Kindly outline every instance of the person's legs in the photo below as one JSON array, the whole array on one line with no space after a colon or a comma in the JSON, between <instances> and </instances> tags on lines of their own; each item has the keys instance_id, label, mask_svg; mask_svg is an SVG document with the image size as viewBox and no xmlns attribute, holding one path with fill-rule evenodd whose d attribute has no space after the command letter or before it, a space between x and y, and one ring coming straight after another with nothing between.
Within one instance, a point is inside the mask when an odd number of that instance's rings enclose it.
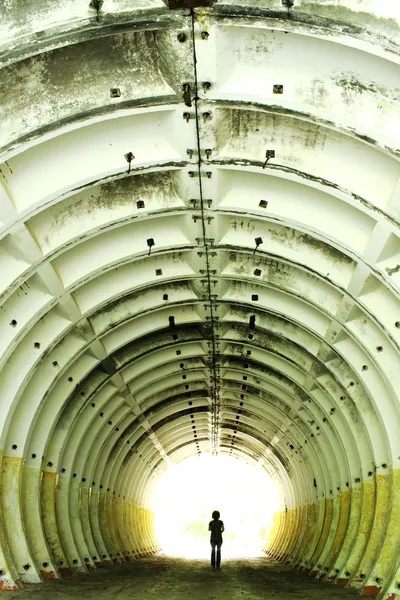
<instances>
[{"instance_id":1,"label":"person's legs","mask_svg":"<svg viewBox=\"0 0 400 600\"><path fill-rule=\"evenodd\" d=\"M215 567L215 548L216 544L212 542L211 545L212 550L211 551L211 566L214 567Z\"/></svg>"},{"instance_id":2,"label":"person's legs","mask_svg":"<svg viewBox=\"0 0 400 600\"><path fill-rule=\"evenodd\" d=\"M221 545L219 542L217 545L217 546L216 567L220 567L221 559Z\"/></svg>"}]
</instances>

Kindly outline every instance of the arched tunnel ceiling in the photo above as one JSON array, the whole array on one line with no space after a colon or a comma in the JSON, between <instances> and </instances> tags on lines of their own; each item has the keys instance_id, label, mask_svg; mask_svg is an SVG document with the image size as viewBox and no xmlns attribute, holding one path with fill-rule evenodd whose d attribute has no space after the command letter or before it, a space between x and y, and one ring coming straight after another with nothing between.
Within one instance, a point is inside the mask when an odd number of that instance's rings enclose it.
<instances>
[{"instance_id":1,"label":"arched tunnel ceiling","mask_svg":"<svg viewBox=\"0 0 400 600\"><path fill-rule=\"evenodd\" d=\"M6 0L0 9L1 120L0 223L1 298L0 329L1 448L3 452L1 545L2 587L60 574L62 565L84 570L98 555L109 560L115 539L89 533L85 526L65 523L75 515L67 496L83 492L133 500L138 509L147 510L153 486L166 467L188 456L212 451L262 462L280 488L283 512L332 501L329 520L306 553L291 547L290 562L337 582L349 582L367 595L396 598L399 564L398 516L400 451L399 432L400 252L400 147L400 4L386 0L293 0L220 0L211 7L174 10L161 0L107 0L103 3ZM147 532L147 545L120 553L134 555L157 546ZM287 558L285 543L274 555Z\"/></svg>"}]
</instances>

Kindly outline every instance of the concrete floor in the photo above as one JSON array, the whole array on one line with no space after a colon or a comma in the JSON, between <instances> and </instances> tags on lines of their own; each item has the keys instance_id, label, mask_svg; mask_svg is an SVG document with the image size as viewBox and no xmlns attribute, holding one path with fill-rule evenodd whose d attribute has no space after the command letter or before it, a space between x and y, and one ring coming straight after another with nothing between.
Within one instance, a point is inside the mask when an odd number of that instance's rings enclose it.
<instances>
[{"instance_id":1,"label":"concrete floor","mask_svg":"<svg viewBox=\"0 0 400 600\"><path fill-rule=\"evenodd\" d=\"M270 561L265 557L228 560L222 564L221 569L212 569L205 560L173 558L163 555L139 560L136 562L103 569L92 575L67 580L50 582L43 585L34 585L23 591L7 593L7 600L69 600L73 598L88 600L182 600L214 600L225 598L232 600L264 600L277 597L281 600L321 600L333 600L339 598L353 598L358 594L353 590L345 590L332 585L324 584L282 565Z\"/></svg>"}]
</instances>

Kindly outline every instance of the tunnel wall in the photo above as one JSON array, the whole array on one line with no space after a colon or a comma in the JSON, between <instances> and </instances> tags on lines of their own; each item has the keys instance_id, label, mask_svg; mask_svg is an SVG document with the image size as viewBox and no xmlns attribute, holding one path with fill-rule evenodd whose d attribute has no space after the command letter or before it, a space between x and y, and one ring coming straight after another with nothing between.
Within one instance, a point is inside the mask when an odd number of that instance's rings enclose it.
<instances>
[{"instance_id":1,"label":"tunnel wall","mask_svg":"<svg viewBox=\"0 0 400 600\"><path fill-rule=\"evenodd\" d=\"M115 482L115 477L106 473L101 478L107 488L103 490L103 483L87 482L81 473L72 473L71 477L62 476L66 469L51 470L52 464L47 464L48 469L41 469L18 457L4 456L2 463L2 558L3 570L2 589L19 589L21 583L36 583L42 580L71 576L75 573L86 572L102 565L117 563L155 553L160 549L155 538L152 511L144 507L136 490L129 489L129 482ZM129 476L132 472L132 465L128 465ZM117 462L114 468L121 469Z\"/></svg>"},{"instance_id":2,"label":"tunnel wall","mask_svg":"<svg viewBox=\"0 0 400 600\"><path fill-rule=\"evenodd\" d=\"M33 10L19 0L9 0L1 6L0 251L0 447L3 451L0 490L0 586L5 590L157 552L150 498L158 479L169 466L191 455L211 451L263 463L279 490L282 505L263 549L271 556L330 583L355 587L362 595L392 600L399 596L400 570L399 501L400 195L399 6L383 0L218 1L213 8L173 11L162 0L106 0L98 10L84 2L35 0Z\"/></svg>"},{"instance_id":3,"label":"tunnel wall","mask_svg":"<svg viewBox=\"0 0 400 600\"><path fill-rule=\"evenodd\" d=\"M377 476L374 482L364 482L359 486L318 503L300 506L289 511L284 510L275 515L272 529L264 549L270 556L305 571L309 575L334 581L339 585L345 585L349 583L351 587L362 589L362 596L375 596L379 593L382 582L392 571L393 559L398 553L397 537L398 525L398 511L389 518L390 490L392 483L397 487L399 480L391 482L391 476ZM370 585L365 586L366 573L372 568L378 556L379 562L375 569L378 574ZM386 530L388 535L385 545L381 546ZM352 573L357 569L357 575L349 581ZM396 503L398 498L392 499Z\"/></svg>"}]
</instances>

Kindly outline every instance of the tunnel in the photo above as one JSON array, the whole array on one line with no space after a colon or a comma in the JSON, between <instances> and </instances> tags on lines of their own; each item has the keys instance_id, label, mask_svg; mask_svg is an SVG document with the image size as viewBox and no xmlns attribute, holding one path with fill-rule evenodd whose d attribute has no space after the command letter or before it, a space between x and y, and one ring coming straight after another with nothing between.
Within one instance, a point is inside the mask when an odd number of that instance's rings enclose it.
<instances>
[{"instance_id":1,"label":"tunnel","mask_svg":"<svg viewBox=\"0 0 400 600\"><path fill-rule=\"evenodd\" d=\"M155 487L168 468L196 455L224 456L262 466L275 484L280 504L261 549L266 556L333 587L354 589L360 595L389 600L400 598L400 26L400 3L392 0L30 0L4 0L0 8L1 99L0 104L0 408L1 447L0 516L0 588L5 592L72 577L159 553L151 502Z\"/></svg>"}]
</instances>

